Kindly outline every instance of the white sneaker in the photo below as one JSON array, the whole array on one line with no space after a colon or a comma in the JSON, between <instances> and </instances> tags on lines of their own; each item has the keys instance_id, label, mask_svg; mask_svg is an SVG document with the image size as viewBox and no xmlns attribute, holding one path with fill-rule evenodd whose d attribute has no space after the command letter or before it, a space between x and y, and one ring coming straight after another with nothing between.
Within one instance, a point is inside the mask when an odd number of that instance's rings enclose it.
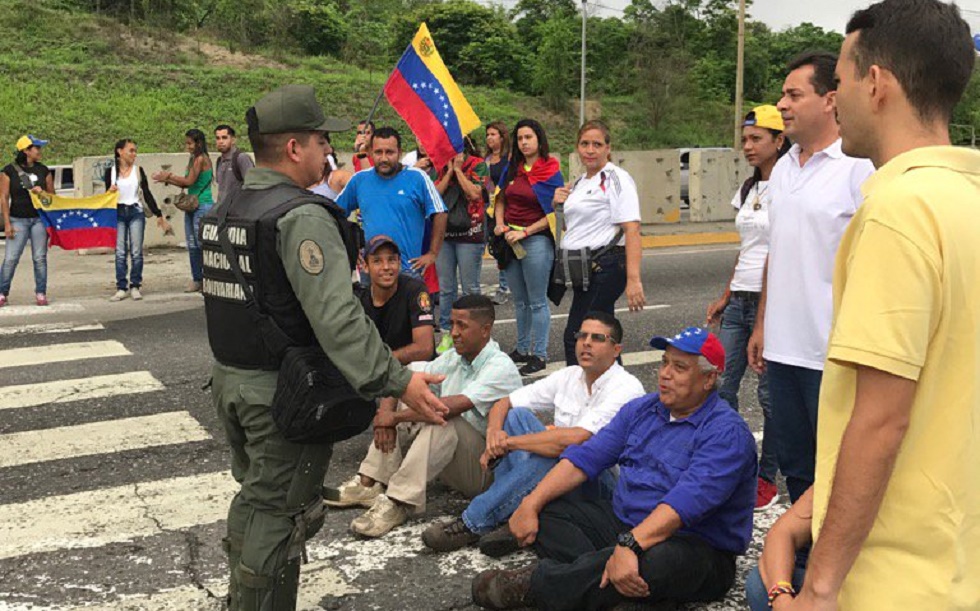
<instances>
[{"instance_id":1,"label":"white sneaker","mask_svg":"<svg viewBox=\"0 0 980 611\"><path fill-rule=\"evenodd\" d=\"M128 297L127 291L123 290L117 290L113 296L108 300L111 302L118 302Z\"/></svg>"},{"instance_id":2,"label":"white sneaker","mask_svg":"<svg viewBox=\"0 0 980 611\"><path fill-rule=\"evenodd\" d=\"M137 287L132 287L130 290L130 295L133 300L142 300L142 295L140 289Z\"/></svg>"},{"instance_id":3,"label":"white sneaker","mask_svg":"<svg viewBox=\"0 0 980 611\"><path fill-rule=\"evenodd\" d=\"M406 508L397 504L384 494L379 494L371 508L365 513L352 521L350 528L353 533L366 537L377 538L408 521L408 512Z\"/></svg>"},{"instance_id":4,"label":"white sneaker","mask_svg":"<svg viewBox=\"0 0 980 611\"><path fill-rule=\"evenodd\" d=\"M345 508L359 506L371 509L377 497L383 492L382 486L378 481L371 487L362 486L360 475L355 475L336 490L329 490L323 501L328 506L338 508Z\"/></svg>"}]
</instances>

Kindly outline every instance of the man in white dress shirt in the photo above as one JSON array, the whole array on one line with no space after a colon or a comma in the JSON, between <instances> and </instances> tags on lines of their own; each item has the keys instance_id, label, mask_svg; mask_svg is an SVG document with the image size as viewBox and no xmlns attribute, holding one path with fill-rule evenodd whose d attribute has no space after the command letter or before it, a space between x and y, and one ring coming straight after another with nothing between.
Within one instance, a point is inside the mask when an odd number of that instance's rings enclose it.
<instances>
[{"instance_id":1,"label":"man in white dress shirt","mask_svg":"<svg viewBox=\"0 0 980 611\"><path fill-rule=\"evenodd\" d=\"M796 501L814 482L818 397L832 320L832 279L835 254L846 227L863 199L860 186L875 170L868 160L849 157L842 152L835 108L837 56L829 53L808 53L790 63L781 98L777 106L782 115L786 135L795 145L776 163L770 178L770 245L764 283L753 333L748 345L749 362L757 372L767 371L774 431L780 469L784 475L792 502Z\"/></svg>"},{"instance_id":2,"label":"man in white dress shirt","mask_svg":"<svg viewBox=\"0 0 980 611\"><path fill-rule=\"evenodd\" d=\"M615 361L622 350L622 325L613 315L602 312L588 313L576 335L576 353L579 365L569 366L541 380L517 390L494 404L488 416L486 451L480 461L493 472L494 482L488 490L473 499L460 518L431 525L423 534L423 543L438 551L451 551L479 541L480 551L492 556L500 556L517 549L517 544L505 524L523 499L558 462L558 456L569 446L583 443L612 420L624 404L645 394L641 382ZM611 496L614 485L613 477L608 472L596 482L586 484L575 493L588 497ZM555 427L545 427L532 410L553 410Z\"/></svg>"}]
</instances>

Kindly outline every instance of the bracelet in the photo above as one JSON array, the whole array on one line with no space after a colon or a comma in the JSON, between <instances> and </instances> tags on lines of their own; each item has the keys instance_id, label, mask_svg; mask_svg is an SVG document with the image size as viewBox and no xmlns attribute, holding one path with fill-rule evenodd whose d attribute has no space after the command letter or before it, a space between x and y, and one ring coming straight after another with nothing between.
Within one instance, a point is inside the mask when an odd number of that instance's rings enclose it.
<instances>
[{"instance_id":1,"label":"bracelet","mask_svg":"<svg viewBox=\"0 0 980 611\"><path fill-rule=\"evenodd\" d=\"M523 233L525 238L529 237L529 233L527 229L524 229Z\"/></svg>"},{"instance_id":2,"label":"bracelet","mask_svg":"<svg viewBox=\"0 0 980 611\"><path fill-rule=\"evenodd\" d=\"M781 595L786 594L794 598L797 593L790 582L781 581L776 583L773 587L769 589L767 597L769 609L771 609L775 600Z\"/></svg>"}]
</instances>

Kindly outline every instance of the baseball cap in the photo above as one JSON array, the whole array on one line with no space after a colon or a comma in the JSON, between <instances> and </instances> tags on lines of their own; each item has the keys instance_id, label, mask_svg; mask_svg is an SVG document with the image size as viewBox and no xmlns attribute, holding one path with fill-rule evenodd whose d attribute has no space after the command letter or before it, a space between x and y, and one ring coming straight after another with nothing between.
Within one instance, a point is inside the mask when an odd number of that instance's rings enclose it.
<instances>
[{"instance_id":1,"label":"baseball cap","mask_svg":"<svg viewBox=\"0 0 980 611\"><path fill-rule=\"evenodd\" d=\"M671 338L660 336L652 337L649 343L652 348L663 350L669 345L685 353L704 356L710 364L717 368L720 372L724 370L725 360L725 351L718 337L707 330L697 327L688 327Z\"/></svg>"},{"instance_id":2,"label":"baseball cap","mask_svg":"<svg viewBox=\"0 0 980 611\"><path fill-rule=\"evenodd\" d=\"M337 132L351 129L350 121L325 116L322 108L317 101L313 87L309 85L294 85L281 87L263 96L246 112L246 120L250 128L261 134L269 134L312 131Z\"/></svg>"},{"instance_id":3,"label":"baseball cap","mask_svg":"<svg viewBox=\"0 0 980 611\"><path fill-rule=\"evenodd\" d=\"M390 245L395 251L395 253L400 255L400 251L396 242L390 236L379 234L370 239L364 247L364 255L365 257L373 254L380 248L385 245Z\"/></svg>"},{"instance_id":4,"label":"baseball cap","mask_svg":"<svg viewBox=\"0 0 980 611\"><path fill-rule=\"evenodd\" d=\"M17 140L16 147L17 151L23 151L32 146L42 147L48 144L48 141L37 138L32 135L24 135Z\"/></svg>"},{"instance_id":5,"label":"baseball cap","mask_svg":"<svg viewBox=\"0 0 980 611\"><path fill-rule=\"evenodd\" d=\"M756 107L747 114L742 124L744 126L753 126L780 131L784 131L785 128L781 114L774 105L762 105Z\"/></svg>"}]
</instances>

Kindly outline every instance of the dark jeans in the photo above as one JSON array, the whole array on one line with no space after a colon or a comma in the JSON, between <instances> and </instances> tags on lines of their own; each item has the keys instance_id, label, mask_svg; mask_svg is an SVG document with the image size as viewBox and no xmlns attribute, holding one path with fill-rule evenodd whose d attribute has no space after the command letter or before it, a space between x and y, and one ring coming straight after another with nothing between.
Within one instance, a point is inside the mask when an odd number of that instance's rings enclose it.
<instances>
[{"instance_id":1,"label":"dark jeans","mask_svg":"<svg viewBox=\"0 0 980 611\"><path fill-rule=\"evenodd\" d=\"M605 609L630 600L617 592L614 586L599 587L605 565L614 550L617 534L630 529L615 516L611 501L590 501L560 499L547 506L541 514L535 550L542 559L531 579L531 594L538 608L548 610ZM639 565L640 573L649 586L651 594L645 601L651 603L666 600L681 602L704 602L722 599L735 581L735 554L716 550L697 537L677 534L641 554Z\"/></svg>"},{"instance_id":2,"label":"dark jeans","mask_svg":"<svg viewBox=\"0 0 980 611\"><path fill-rule=\"evenodd\" d=\"M775 435L779 466L786 480L787 489L793 504L814 482L815 456L819 393L823 371L766 361L772 409L772 431Z\"/></svg>"},{"instance_id":3,"label":"dark jeans","mask_svg":"<svg viewBox=\"0 0 980 611\"><path fill-rule=\"evenodd\" d=\"M584 318L591 311L601 311L613 315L615 303L625 290L626 284L626 260L625 249L618 248L596 259L596 268L593 273L588 292L575 288L563 337L566 364L570 366L578 364L575 353L576 341L574 335L580 328Z\"/></svg>"},{"instance_id":4,"label":"dark jeans","mask_svg":"<svg viewBox=\"0 0 980 611\"><path fill-rule=\"evenodd\" d=\"M748 365L747 346L754 327L758 303L757 299L749 299L733 294L722 316L719 338L725 350L725 370L720 383L719 394L725 400L738 412L739 406L738 396L740 385ZM764 416L762 449L759 464L759 477L771 483L775 482L778 469L776 446L771 424L772 418L767 374L765 372L758 378L757 397Z\"/></svg>"}]
</instances>

